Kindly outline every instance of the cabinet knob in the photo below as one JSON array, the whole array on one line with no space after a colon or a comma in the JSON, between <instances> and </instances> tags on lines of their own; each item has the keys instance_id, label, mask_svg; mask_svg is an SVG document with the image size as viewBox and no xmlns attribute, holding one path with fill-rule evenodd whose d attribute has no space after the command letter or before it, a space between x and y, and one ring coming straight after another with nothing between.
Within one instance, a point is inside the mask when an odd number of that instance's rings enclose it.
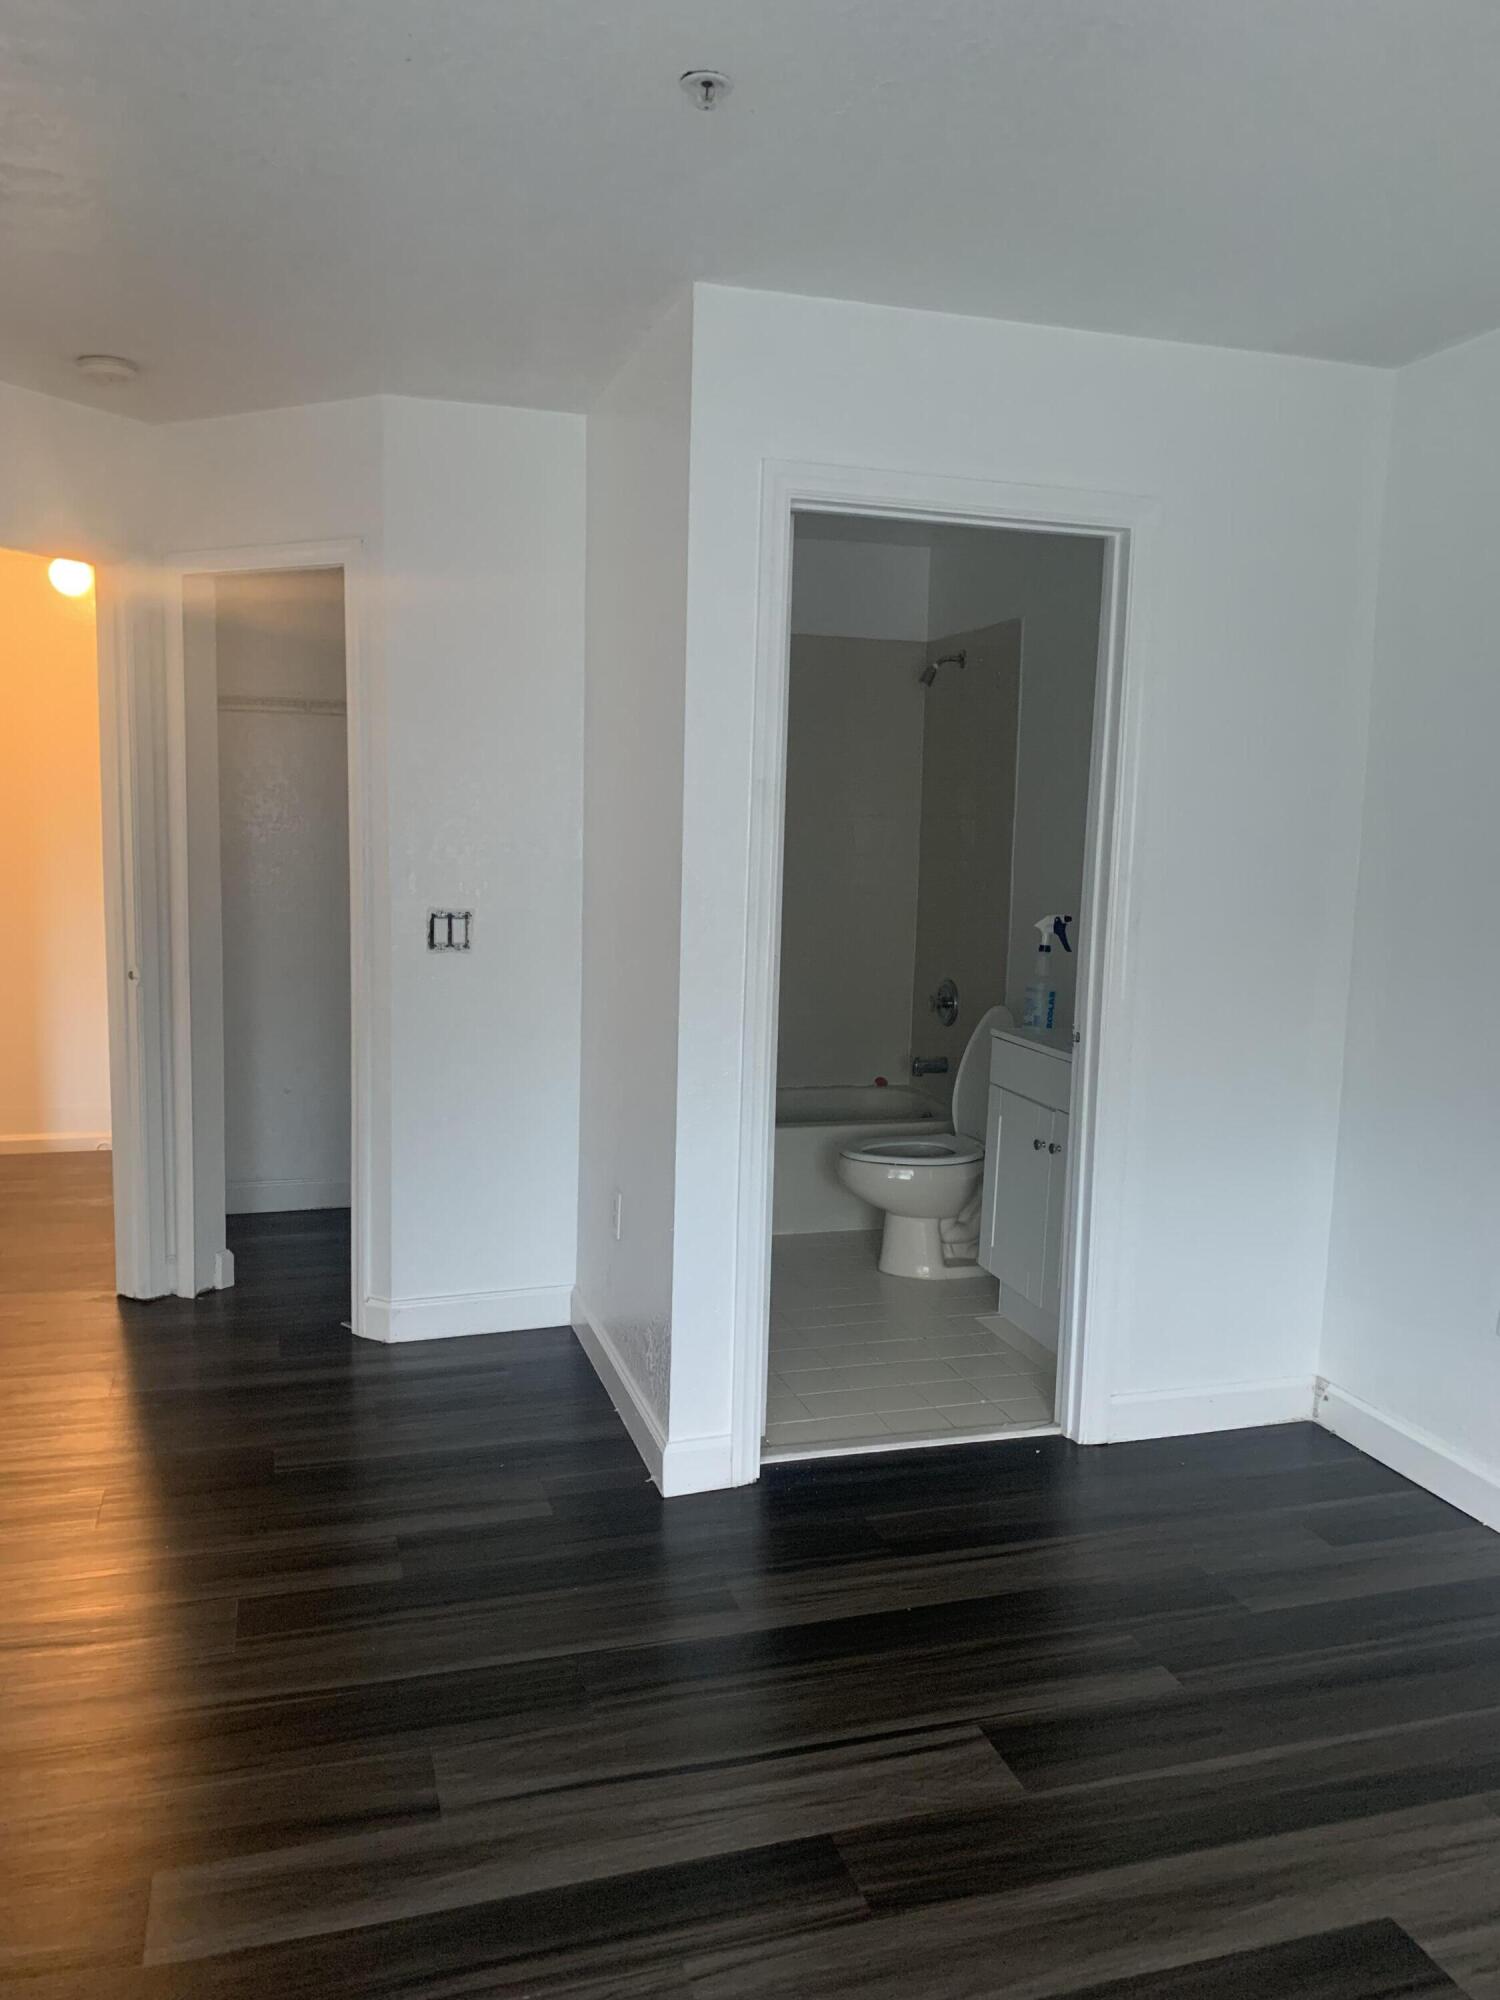
<instances>
[{"instance_id":1,"label":"cabinet knob","mask_svg":"<svg viewBox=\"0 0 1500 2000\"><path fill-rule=\"evenodd\" d=\"M1056 1142L1052 1142L1047 1145L1047 1151L1051 1154L1056 1155L1062 1151L1062 1147L1060 1143Z\"/></svg>"},{"instance_id":2,"label":"cabinet knob","mask_svg":"<svg viewBox=\"0 0 1500 2000\"><path fill-rule=\"evenodd\" d=\"M1034 1138L1032 1143L1034 1150L1039 1152L1047 1149L1047 1142L1039 1138Z\"/></svg>"}]
</instances>

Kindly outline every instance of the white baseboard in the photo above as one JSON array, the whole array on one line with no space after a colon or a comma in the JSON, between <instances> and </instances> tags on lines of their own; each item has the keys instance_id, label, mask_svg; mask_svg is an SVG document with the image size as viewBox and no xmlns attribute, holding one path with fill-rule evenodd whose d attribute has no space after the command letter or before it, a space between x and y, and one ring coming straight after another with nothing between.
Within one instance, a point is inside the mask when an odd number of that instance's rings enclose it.
<instances>
[{"instance_id":1,"label":"white baseboard","mask_svg":"<svg viewBox=\"0 0 1500 2000\"><path fill-rule=\"evenodd\" d=\"M226 1209L229 1214L254 1214L286 1212L305 1209L346 1208L350 1206L351 1194L349 1180L270 1179L231 1181L226 1186Z\"/></svg>"},{"instance_id":2,"label":"white baseboard","mask_svg":"<svg viewBox=\"0 0 1500 2000\"><path fill-rule=\"evenodd\" d=\"M107 1152L111 1151L111 1135L108 1131L88 1133L0 1134L0 1155L62 1153Z\"/></svg>"},{"instance_id":3,"label":"white baseboard","mask_svg":"<svg viewBox=\"0 0 1500 2000\"><path fill-rule=\"evenodd\" d=\"M661 1485L664 1497L674 1497L729 1488L735 1483L732 1474L732 1439L728 1432L668 1441Z\"/></svg>"},{"instance_id":4,"label":"white baseboard","mask_svg":"<svg viewBox=\"0 0 1500 2000\"><path fill-rule=\"evenodd\" d=\"M560 1287L441 1295L395 1299L372 1296L364 1300L362 1336L387 1343L406 1342L567 1325L571 1300L570 1289Z\"/></svg>"},{"instance_id":5,"label":"white baseboard","mask_svg":"<svg viewBox=\"0 0 1500 2000\"><path fill-rule=\"evenodd\" d=\"M1483 1463L1421 1428L1378 1409L1334 1384L1319 1381L1314 1414L1318 1423L1381 1463L1494 1530L1500 1530L1500 1465Z\"/></svg>"},{"instance_id":6,"label":"white baseboard","mask_svg":"<svg viewBox=\"0 0 1500 2000\"><path fill-rule=\"evenodd\" d=\"M624 1364L607 1332L589 1311L575 1289L571 1302L571 1324L576 1336L641 1457L653 1482L663 1489L666 1438L659 1421Z\"/></svg>"},{"instance_id":7,"label":"white baseboard","mask_svg":"<svg viewBox=\"0 0 1500 2000\"><path fill-rule=\"evenodd\" d=\"M234 1257L232 1251L226 1248L216 1253L214 1264L214 1288L219 1290L232 1288L234 1284Z\"/></svg>"},{"instance_id":8,"label":"white baseboard","mask_svg":"<svg viewBox=\"0 0 1500 2000\"><path fill-rule=\"evenodd\" d=\"M1229 1384L1221 1388L1204 1390L1130 1392L1110 1398L1107 1420L1109 1443L1308 1421L1313 1415L1314 1384L1311 1376Z\"/></svg>"},{"instance_id":9,"label":"white baseboard","mask_svg":"<svg viewBox=\"0 0 1500 2000\"><path fill-rule=\"evenodd\" d=\"M667 1435L623 1361L607 1330L575 1290L572 1296L572 1328L653 1480L665 1498L726 1488L732 1484L732 1455L730 1434L673 1439Z\"/></svg>"}]
</instances>

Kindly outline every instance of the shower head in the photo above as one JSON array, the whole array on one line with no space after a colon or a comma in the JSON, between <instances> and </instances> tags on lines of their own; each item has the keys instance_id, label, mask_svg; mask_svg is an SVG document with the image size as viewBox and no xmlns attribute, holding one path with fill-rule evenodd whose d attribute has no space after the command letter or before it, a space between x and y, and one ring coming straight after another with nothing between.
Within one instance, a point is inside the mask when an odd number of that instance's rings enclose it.
<instances>
[{"instance_id":1,"label":"shower head","mask_svg":"<svg viewBox=\"0 0 1500 2000\"><path fill-rule=\"evenodd\" d=\"M926 663L918 676L920 684L927 688L931 688L935 682L939 668L953 666L962 669L966 666L966 650L959 650Z\"/></svg>"}]
</instances>

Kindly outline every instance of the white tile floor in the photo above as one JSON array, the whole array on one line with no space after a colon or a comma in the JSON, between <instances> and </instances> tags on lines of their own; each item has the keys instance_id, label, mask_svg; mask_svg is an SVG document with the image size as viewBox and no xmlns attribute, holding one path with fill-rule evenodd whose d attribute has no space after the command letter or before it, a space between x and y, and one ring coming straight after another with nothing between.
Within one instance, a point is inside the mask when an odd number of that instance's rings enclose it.
<instances>
[{"instance_id":1,"label":"white tile floor","mask_svg":"<svg viewBox=\"0 0 1500 2000\"><path fill-rule=\"evenodd\" d=\"M858 1233L776 1237L773 1248L766 1456L770 1459L900 1440L905 1444L1048 1425L1053 1422L1054 1372L1041 1364L1036 1348L995 1313L997 1286L991 1277L930 1282L889 1278L877 1270L879 1236Z\"/></svg>"}]
</instances>

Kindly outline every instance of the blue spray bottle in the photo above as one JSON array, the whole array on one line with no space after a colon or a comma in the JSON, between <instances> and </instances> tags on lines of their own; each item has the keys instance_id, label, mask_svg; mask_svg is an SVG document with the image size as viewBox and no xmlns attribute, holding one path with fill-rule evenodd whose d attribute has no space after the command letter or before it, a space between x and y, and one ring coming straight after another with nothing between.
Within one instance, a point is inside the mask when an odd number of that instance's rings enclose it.
<instances>
[{"instance_id":1,"label":"blue spray bottle","mask_svg":"<svg viewBox=\"0 0 1500 2000\"><path fill-rule=\"evenodd\" d=\"M1071 953L1066 927L1074 920L1068 915L1048 915L1034 923L1040 938L1034 975L1025 988L1022 1027L1027 1030L1050 1031L1054 1025L1057 992L1050 975L1050 958L1054 940L1060 942L1064 951Z\"/></svg>"}]
</instances>

